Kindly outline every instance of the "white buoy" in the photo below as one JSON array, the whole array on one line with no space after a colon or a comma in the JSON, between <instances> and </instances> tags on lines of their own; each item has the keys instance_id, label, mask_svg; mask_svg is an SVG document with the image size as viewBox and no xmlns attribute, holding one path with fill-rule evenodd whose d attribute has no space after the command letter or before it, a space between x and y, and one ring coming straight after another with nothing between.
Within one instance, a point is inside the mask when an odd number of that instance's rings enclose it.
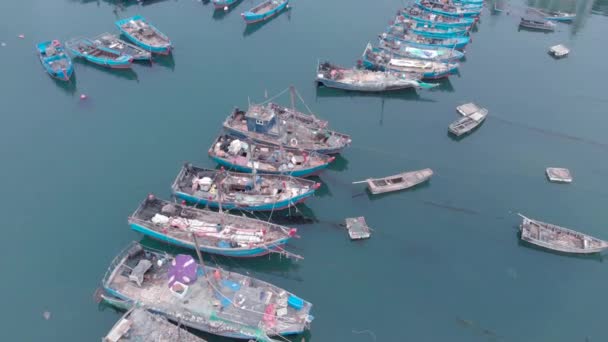
<instances>
[{"instance_id":1,"label":"white buoy","mask_svg":"<svg viewBox=\"0 0 608 342\"><path fill-rule=\"evenodd\" d=\"M85 94L81 94L80 97L81 100L83 100L87 99L87 95Z\"/></svg>"},{"instance_id":2,"label":"white buoy","mask_svg":"<svg viewBox=\"0 0 608 342\"><path fill-rule=\"evenodd\" d=\"M228 11L229 7L227 6L225 6L224 9L224 11Z\"/></svg>"}]
</instances>

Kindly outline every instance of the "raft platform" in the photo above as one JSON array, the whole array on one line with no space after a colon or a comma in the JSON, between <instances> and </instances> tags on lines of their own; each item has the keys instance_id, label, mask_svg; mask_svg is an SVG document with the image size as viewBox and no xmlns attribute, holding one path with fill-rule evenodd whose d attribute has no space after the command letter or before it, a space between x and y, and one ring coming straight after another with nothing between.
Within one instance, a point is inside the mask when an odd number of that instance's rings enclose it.
<instances>
[{"instance_id":1,"label":"raft platform","mask_svg":"<svg viewBox=\"0 0 608 342\"><path fill-rule=\"evenodd\" d=\"M561 44L559 44L549 48L549 54L556 58L560 58L564 57L568 55L570 51L567 47Z\"/></svg>"},{"instance_id":2,"label":"raft platform","mask_svg":"<svg viewBox=\"0 0 608 342\"><path fill-rule=\"evenodd\" d=\"M352 241L353 240L368 239L371 235L371 229L367 225L364 217L358 217L354 218L345 218L346 226L347 230L348 228L348 233Z\"/></svg>"},{"instance_id":3,"label":"raft platform","mask_svg":"<svg viewBox=\"0 0 608 342\"><path fill-rule=\"evenodd\" d=\"M569 170L565 168L554 168L550 167L546 169L546 173L548 178L551 182L566 183L571 183L573 179L571 174Z\"/></svg>"}]
</instances>

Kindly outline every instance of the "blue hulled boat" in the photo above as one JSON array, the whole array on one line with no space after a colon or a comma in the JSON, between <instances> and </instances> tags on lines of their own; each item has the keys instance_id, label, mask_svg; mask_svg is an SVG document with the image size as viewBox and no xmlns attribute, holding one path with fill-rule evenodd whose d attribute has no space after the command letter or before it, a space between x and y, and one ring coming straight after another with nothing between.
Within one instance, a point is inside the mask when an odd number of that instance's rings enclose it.
<instances>
[{"instance_id":1,"label":"blue hulled boat","mask_svg":"<svg viewBox=\"0 0 608 342\"><path fill-rule=\"evenodd\" d=\"M242 0L212 0L213 5L216 10L224 10L234 5L240 1Z\"/></svg>"},{"instance_id":2,"label":"blue hulled boat","mask_svg":"<svg viewBox=\"0 0 608 342\"><path fill-rule=\"evenodd\" d=\"M466 5L470 5L483 6L484 0L452 0L453 3L457 5L461 5L459 4Z\"/></svg>"},{"instance_id":3,"label":"blue hulled boat","mask_svg":"<svg viewBox=\"0 0 608 342\"><path fill-rule=\"evenodd\" d=\"M254 257L266 255L274 252L288 254L283 247L296 233L296 229L286 227L255 219L213 211L206 209L200 209L158 199L150 194L129 218L129 223L132 229L152 238L183 248L196 249L196 246L192 239L192 234L196 234L199 247L202 252L232 257Z\"/></svg>"},{"instance_id":4,"label":"blue hulled boat","mask_svg":"<svg viewBox=\"0 0 608 342\"><path fill-rule=\"evenodd\" d=\"M402 42L399 40L388 37L379 40L379 47L384 50L385 50L394 55L408 58L412 58L427 61L437 61L447 63L460 61L466 56L463 52L454 49L437 47L433 48L421 48L415 47L406 42Z\"/></svg>"},{"instance_id":5,"label":"blue hulled boat","mask_svg":"<svg viewBox=\"0 0 608 342\"><path fill-rule=\"evenodd\" d=\"M425 37L411 32L402 26L396 25L388 27L386 32L382 36L382 38L391 37L408 43L414 46L423 48L434 47L454 48L460 50L464 49L470 41L470 37L462 37L444 38L442 39Z\"/></svg>"},{"instance_id":6,"label":"blue hulled boat","mask_svg":"<svg viewBox=\"0 0 608 342\"><path fill-rule=\"evenodd\" d=\"M462 5L446 4L439 2L427 0L416 0L416 5L425 10L442 15L446 16L457 17L476 17L480 15L482 7L477 5Z\"/></svg>"},{"instance_id":7,"label":"blue hulled boat","mask_svg":"<svg viewBox=\"0 0 608 342\"><path fill-rule=\"evenodd\" d=\"M73 73L73 67L72 60L66 52L63 45L57 39L52 41L48 41L42 42L36 45L36 50L39 56L41 62L46 72L53 77L60 80L69 81L69 80Z\"/></svg>"},{"instance_id":8,"label":"blue hulled boat","mask_svg":"<svg viewBox=\"0 0 608 342\"><path fill-rule=\"evenodd\" d=\"M447 77L451 74L456 73L458 69L458 64L454 63L446 63L399 57L394 57L389 53L380 49L371 47L373 46L369 42L362 56L362 63L365 68L373 70L388 71L403 73L412 73L421 74L423 79L437 79Z\"/></svg>"},{"instance_id":9,"label":"blue hulled boat","mask_svg":"<svg viewBox=\"0 0 608 342\"><path fill-rule=\"evenodd\" d=\"M201 257L198 262L191 256L185 254L173 255L136 243L132 243L114 258L102 280L103 292L101 296L104 301L121 309L128 309L135 306L141 306L150 311L190 328L224 337L262 341L274 341L270 336L300 334L308 328L313 319L310 313L312 304L283 289L259 279L204 264Z\"/></svg>"},{"instance_id":10,"label":"blue hulled boat","mask_svg":"<svg viewBox=\"0 0 608 342\"><path fill-rule=\"evenodd\" d=\"M251 24L262 21L266 20L278 14L283 10L288 7L289 0L267 0L249 10L241 14L243 18L247 24Z\"/></svg>"},{"instance_id":11,"label":"blue hulled boat","mask_svg":"<svg viewBox=\"0 0 608 342\"><path fill-rule=\"evenodd\" d=\"M232 170L249 173L253 172L254 166L257 173L276 174L283 174L298 177L304 177L314 175L319 173L328 167L335 157L320 153L293 148L275 146L268 144L254 142L228 134L222 134L214 142L208 152L210 157L218 164Z\"/></svg>"},{"instance_id":12,"label":"blue hulled boat","mask_svg":"<svg viewBox=\"0 0 608 342\"><path fill-rule=\"evenodd\" d=\"M418 7L410 7L402 10L399 15L405 17L403 18L414 20L424 25L440 28L446 28L461 27L468 28L475 24L475 19L473 18L458 17L446 16L424 10ZM397 21L400 20L398 16Z\"/></svg>"},{"instance_id":13,"label":"blue hulled boat","mask_svg":"<svg viewBox=\"0 0 608 342\"><path fill-rule=\"evenodd\" d=\"M137 15L132 17L119 20L115 23L121 32L123 34L130 40L147 51L158 54L168 54L171 52L172 46L171 42L168 37L152 25L148 23L146 19L139 15Z\"/></svg>"},{"instance_id":14,"label":"blue hulled boat","mask_svg":"<svg viewBox=\"0 0 608 342\"><path fill-rule=\"evenodd\" d=\"M462 37L468 35L468 31L460 29L452 28L444 29L446 28L440 28L425 26L419 26L417 25L411 28L411 32L421 36L432 38L436 38L440 39Z\"/></svg>"},{"instance_id":15,"label":"blue hulled boat","mask_svg":"<svg viewBox=\"0 0 608 342\"><path fill-rule=\"evenodd\" d=\"M123 54L119 51L108 48L96 43L88 38L76 38L66 42L66 46L72 54L76 57L84 58L85 60L98 65L111 68L131 68L133 57L129 55Z\"/></svg>"},{"instance_id":16,"label":"blue hulled boat","mask_svg":"<svg viewBox=\"0 0 608 342\"><path fill-rule=\"evenodd\" d=\"M213 170L195 167L187 163L182 168L172 186L173 195L190 203L214 208L233 209L238 209L250 211L269 211L285 209L306 200L314 195L315 190L319 188L320 184L310 180L283 175L274 175L266 174L262 175L241 173L219 170Z\"/></svg>"}]
</instances>

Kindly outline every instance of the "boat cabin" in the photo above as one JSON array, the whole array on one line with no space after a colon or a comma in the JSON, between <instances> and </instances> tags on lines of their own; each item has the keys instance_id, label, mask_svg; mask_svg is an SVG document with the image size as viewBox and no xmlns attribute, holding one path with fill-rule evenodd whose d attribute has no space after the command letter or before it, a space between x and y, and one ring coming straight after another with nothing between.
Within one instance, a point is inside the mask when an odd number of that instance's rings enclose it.
<instances>
[{"instance_id":1,"label":"boat cabin","mask_svg":"<svg viewBox=\"0 0 608 342\"><path fill-rule=\"evenodd\" d=\"M268 134L278 134L275 129L277 120L276 115L270 108L263 106L251 106L249 110L244 114L247 126L247 130L250 132L254 132Z\"/></svg>"}]
</instances>

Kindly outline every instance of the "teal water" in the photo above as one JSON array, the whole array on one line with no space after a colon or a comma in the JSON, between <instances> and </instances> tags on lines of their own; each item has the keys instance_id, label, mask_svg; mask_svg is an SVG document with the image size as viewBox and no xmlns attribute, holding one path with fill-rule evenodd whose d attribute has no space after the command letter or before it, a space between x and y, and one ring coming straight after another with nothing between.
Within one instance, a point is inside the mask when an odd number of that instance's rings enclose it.
<instances>
[{"instance_id":1,"label":"teal water","mask_svg":"<svg viewBox=\"0 0 608 342\"><path fill-rule=\"evenodd\" d=\"M149 192L168 198L170 184L184 160L212 168L205 154L232 106L246 107L248 96L255 102L294 84L312 109L336 129L352 135L354 143L321 178L324 184L318 196L299 209L318 222L297 225L301 237L288 247L306 258L302 261L210 259L232 270L249 273L290 290L313 303L315 319L306 341L416 341L608 341L604 313L608 268L601 257L581 258L552 254L518 243L516 211L608 239L606 212L608 164L606 64L607 1L533 1L526 4L578 12L574 24L560 24L558 32L548 34L517 30L518 14L524 2L509 1L509 13L494 15L485 10L459 74L435 90L386 95L360 95L316 88L312 81L317 60L325 58L347 66L355 63L368 41L373 41L402 3L398 1L294 1L293 10L249 31L238 14L255 3L244 0L229 14L214 16L211 5L191 0L149 2L142 6L135 2L22 0L0 3L0 58L4 67L0 84L2 112L0 130L3 232L0 253L3 339L7 341L97 341L119 318L119 313L95 303L93 296L110 261L129 241L142 239L127 227L126 218ZM75 81L67 87L50 79L43 71L33 50L34 42L113 31L116 18L142 14L173 39L176 48L172 58L163 58L151 66L136 65L131 72L112 72L82 63L76 64ZM431 183L415 190L370 198L362 185L351 185L351 181L427 167L436 171ZM458 117L454 107L472 100L489 107L490 117L476 133L457 141L447 136L447 125ZM351 216L364 216L375 230L371 239L353 244L339 224ZM548 184L543 171L549 166L570 167L576 180L570 185ZM561 42L573 49L570 57L557 61L546 55L547 47ZM50 320L43 319L43 311L51 312ZM80 102L81 92L90 98Z\"/></svg>"}]
</instances>

